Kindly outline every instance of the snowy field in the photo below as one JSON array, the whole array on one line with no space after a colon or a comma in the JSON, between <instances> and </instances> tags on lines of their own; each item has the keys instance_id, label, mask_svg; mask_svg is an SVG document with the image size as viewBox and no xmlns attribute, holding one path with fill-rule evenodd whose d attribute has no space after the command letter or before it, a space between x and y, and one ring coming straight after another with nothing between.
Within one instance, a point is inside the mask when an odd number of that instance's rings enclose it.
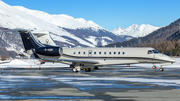
<instances>
[{"instance_id":1,"label":"snowy field","mask_svg":"<svg viewBox=\"0 0 180 101\"><path fill-rule=\"evenodd\" d=\"M43 68L47 68L60 67L68 67L66 66L70 67L69 66L65 64L59 63L46 62L45 64L39 65L37 64L38 60L30 59L15 59L13 60L8 63L0 64L0 68L39 68L39 67Z\"/></svg>"}]
</instances>

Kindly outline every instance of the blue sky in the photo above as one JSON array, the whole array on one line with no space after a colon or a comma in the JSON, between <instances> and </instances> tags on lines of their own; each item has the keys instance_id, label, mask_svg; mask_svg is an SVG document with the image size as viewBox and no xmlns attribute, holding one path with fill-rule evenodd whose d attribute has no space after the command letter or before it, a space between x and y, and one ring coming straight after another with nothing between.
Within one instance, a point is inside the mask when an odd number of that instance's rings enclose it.
<instances>
[{"instance_id":1,"label":"blue sky","mask_svg":"<svg viewBox=\"0 0 180 101\"><path fill-rule=\"evenodd\" d=\"M1 0L4 2L12 6L23 6L30 9L43 11L48 13L51 14L66 14L75 18L83 18L86 20L91 20L99 25L104 28L111 31L116 28L119 27L126 28L131 25L134 24L148 24L159 27L165 26L176 20L180 17L180 0Z\"/></svg>"}]
</instances>

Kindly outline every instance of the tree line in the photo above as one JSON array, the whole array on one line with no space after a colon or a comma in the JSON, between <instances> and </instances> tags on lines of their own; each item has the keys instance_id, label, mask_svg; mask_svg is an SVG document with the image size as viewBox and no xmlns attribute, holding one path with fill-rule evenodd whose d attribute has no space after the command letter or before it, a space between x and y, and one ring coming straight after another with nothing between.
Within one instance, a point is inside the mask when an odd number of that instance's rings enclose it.
<instances>
[{"instance_id":1,"label":"tree line","mask_svg":"<svg viewBox=\"0 0 180 101\"><path fill-rule=\"evenodd\" d=\"M148 44L148 45L145 43L141 43L137 45L134 45L134 47L150 47L154 48L160 52L169 56L180 56L180 39L176 41L172 40L171 42L170 40L166 41L158 42L156 41Z\"/></svg>"}]
</instances>

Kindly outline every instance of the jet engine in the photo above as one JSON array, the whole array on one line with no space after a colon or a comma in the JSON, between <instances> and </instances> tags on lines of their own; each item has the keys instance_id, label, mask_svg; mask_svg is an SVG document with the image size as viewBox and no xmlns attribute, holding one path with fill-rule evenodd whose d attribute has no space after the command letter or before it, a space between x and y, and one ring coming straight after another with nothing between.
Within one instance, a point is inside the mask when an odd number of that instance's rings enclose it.
<instances>
[{"instance_id":1,"label":"jet engine","mask_svg":"<svg viewBox=\"0 0 180 101\"><path fill-rule=\"evenodd\" d=\"M36 53L41 55L48 56L61 56L63 53L63 49L60 47L53 46L50 46L46 47L40 47L36 49L35 50Z\"/></svg>"}]
</instances>

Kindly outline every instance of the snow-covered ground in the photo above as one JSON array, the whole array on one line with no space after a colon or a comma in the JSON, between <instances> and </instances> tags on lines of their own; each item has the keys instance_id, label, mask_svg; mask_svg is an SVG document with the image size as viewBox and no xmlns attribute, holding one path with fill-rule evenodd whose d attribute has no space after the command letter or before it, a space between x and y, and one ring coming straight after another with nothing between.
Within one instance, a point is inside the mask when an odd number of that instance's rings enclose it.
<instances>
[{"instance_id":1,"label":"snow-covered ground","mask_svg":"<svg viewBox=\"0 0 180 101\"><path fill-rule=\"evenodd\" d=\"M0 68L39 68L39 66L42 68L49 68L53 67L51 68L56 67L68 67L66 66L70 67L69 66L65 64L59 63L46 62L46 63L41 65L35 64L39 61L38 60L28 59L15 59L13 60L8 63L0 64Z\"/></svg>"}]
</instances>

